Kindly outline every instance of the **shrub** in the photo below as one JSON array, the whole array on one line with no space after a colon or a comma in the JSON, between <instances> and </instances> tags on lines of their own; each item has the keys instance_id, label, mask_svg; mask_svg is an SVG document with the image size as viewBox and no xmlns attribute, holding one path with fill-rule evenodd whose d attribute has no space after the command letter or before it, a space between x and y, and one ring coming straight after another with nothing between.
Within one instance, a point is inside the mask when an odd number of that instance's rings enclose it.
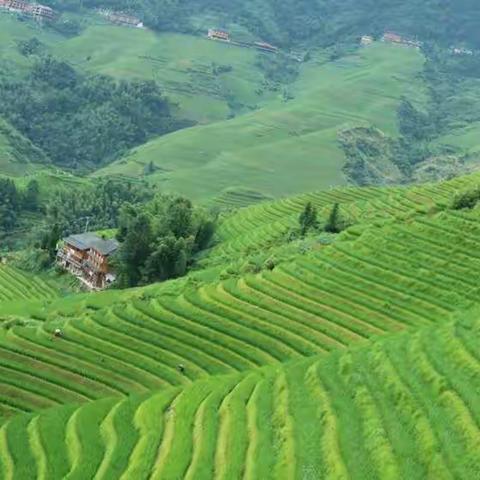
<instances>
[{"instance_id":1,"label":"shrub","mask_svg":"<svg viewBox=\"0 0 480 480\"><path fill-rule=\"evenodd\" d=\"M468 191L457 194L454 199L452 203L451 208L455 210L467 209L471 209L475 207L480 199L480 187L476 187L476 188Z\"/></svg>"}]
</instances>

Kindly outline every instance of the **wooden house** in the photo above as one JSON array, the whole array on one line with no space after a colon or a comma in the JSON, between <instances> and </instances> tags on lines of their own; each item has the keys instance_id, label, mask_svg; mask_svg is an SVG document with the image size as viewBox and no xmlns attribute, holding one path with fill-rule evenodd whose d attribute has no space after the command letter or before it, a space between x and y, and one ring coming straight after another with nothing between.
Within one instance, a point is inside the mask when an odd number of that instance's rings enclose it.
<instances>
[{"instance_id":1,"label":"wooden house","mask_svg":"<svg viewBox=\"0 0 480 480\"><path fill-rule=\"evenodd\" d=\"M361 45L364 46L369 46L373 44L374 43L374 39L373 37L368 35L365 35L361 37Z\"/></svg>"},{"instance_id":2,"label":"wooden house","mask_svg":"<svg viewBox=\"0 0 480 480\"><path fill-rule=\"evenodd\" d=\"M217 40L229 42L230 40L230 35L228 32L220 30L214 29L209 29L208 32L208 38L212 39L213 40Z\"/></svg>"},{"instance_id":3,"label":"wooden house","mask_svg":"<svg viewBox=\"0 0 480 480\"><path fill-rule=\"evenodd\" d=\"M144 24L140 19L136 17L123 12L109 12L107 16L108 20L118 25L126 26L134 28L144 28Z\"/></svg>"},{"instance_id":4,"label":"wooden house","mask_svg":"<svg viewBox=\"0 0 480 480\"><path fill-rule=\"evenodd\" d=\"M278 48L268 43L264 42L255 42L254 44L255 48L259 49L260 50L274 53L278 53Z\"/></svg>"},{"instance_id":5,"label":"wooden house","mask_svg":"<svg viewBox=\"0 0 480 480\"><path fill-rule=\"evenodd\" d=\"M0 7L8 10L12 12L23 13L27 15L31 16L38 20L53 20L56 16L55 11L50 7L35 3L31 3L21 0L0 0Z\"/></svg>"},{"instance_id":6,"label":"wooden house","mask_svg":"<svg viewBox=\"0 0 480 480\"><path fill-rule=\"evenodd\" d=\"M58 250L57 255L57 262L64 268L78 277L88 286L93 289L103 289L116 278L109 264L110 257L118 250L119 245L117 241L104 239L93 233L82 233L84 234L72 235L64 239L63 243L63 247Z\"/></svg>"},{"instance_id":7,"label":"wooden house","mask_svg":"<svg viewBox=\"0 0 480 480\"><path fill-rule=\"evenodd\" d=\"M56 17L54 10L50 7L39 4L31 4L28 9L28 13L32 15L34 18L52 20Z\"/></svg>"},{"instance_id":8,"label":"wooden house","mask_svg":"<svg viewBox=\"0 0 480 480\"><path fill-rule=\"evenodd\" d=\"M401 35L391 32L387 32L383 35L382 40L383 42L395 44L399 45L418 49L422 47L422 42L408 38L402 37Z\"/></svg>"}]
</instances>

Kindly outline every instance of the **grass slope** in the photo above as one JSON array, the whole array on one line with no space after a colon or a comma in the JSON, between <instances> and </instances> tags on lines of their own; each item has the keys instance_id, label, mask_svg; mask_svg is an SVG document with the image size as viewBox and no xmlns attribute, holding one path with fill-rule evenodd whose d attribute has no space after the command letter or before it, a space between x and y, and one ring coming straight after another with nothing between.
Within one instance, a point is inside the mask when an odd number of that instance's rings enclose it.
<instances>
[{"instance_id":1,"label":"grass slope","mask_svg":"<svg viewBox=\"0 0 480 480\"><path fill-rule=\"evenodd\" d=\"M245 478L250 479L433 479L476 478L480 468L478 453L480 411L478 407L480 323L475 322L449 323L442 327L421 329L414 333L396 335L363 347L255 371L203 380L184 387L125 398L109 398L82 405L59 407L38 413L14 417L0 428L0 470L4 479L58 478L219 479Z\"/></svg>"},{"instance_id":2,"label":"grass slope","mask_svg":"<svg viewBox=\"0 0 480 480\"><path fill-rule=\"evenodd\" d=\"M118 175L141 176L147 163L151 161L160 168L150 179L161 184L165 189L183 193L197 200L212 199L233 186L243 187L276 197L325 188L345 183L342 171L344 156L337 142L337 132L344 127L373 124L392 136L397 133L396 112L400 97L415 88L422 91L422 83L417 77L423 65L422 55L416 51L379 44L347 58L326 64L314 61L306 65L295 87L294 100L274 103L256 112L239 117L233 120L185 130L154 140L134 150L131 154L100 171L98 175Z\"/></svg>"},{"instance_id":3,"label":"grass slope","mask_svg":"<svg viewBox=\"0 0 480 480\"><path fill-rule=\"evenodd\" d=\"M48 161L43 153L9 124L0 118L0 175L19 177L39 173L47 169L46 165Z\"/></svg>"},{"instance_id":4,"label":"grass slope","mask_svg":"<svg viewBox=\"0 0 480 480\"><path fill-rule=\"evenodd\" d=\"M17 51L17 42L36 37L46 46L46 52L70 63L81 70L95 74L106 74L118 79L134 79L155 80L161 84L166 94L179 105L181 115L201 123L225 119L230 115L233 102L237 113L248 111L269 101L276 93L265 91L261 93L264 78L263 73L256 65L256 51L229 46L200 37L177 34L157 34L151 31L114 26L104 23L99 15L83 19L89 26L74 38L65 38L28 22L19 22L9 15L0 13L0 60L14 69L15 73L20 73L30 65L33 60L24 57ZM233 67L230 72L214 74L213 65Z\"/></svg>"},{"instance_id":5,"label":"grass slope","mask_svg":"<svg viewBox=\"0 0 480 480\"><path fill-rule=\"evenodd\" d=\"M261 94L255 93L262 88L263 74L255 64L257 52L210 41L205 38L176 34L156 34L149 31L102 25L90 27L79 36L55 46L52 51L89 72L105 74L118 78L151 79L160 83L169 97L180 104L180 114L202 123L225 119L230 113L229 98L245 111L267 101L272 94ZM215 75L212 68L214 64L218 66L231 66L233 71Z\"/></svg>"}]
</instances>

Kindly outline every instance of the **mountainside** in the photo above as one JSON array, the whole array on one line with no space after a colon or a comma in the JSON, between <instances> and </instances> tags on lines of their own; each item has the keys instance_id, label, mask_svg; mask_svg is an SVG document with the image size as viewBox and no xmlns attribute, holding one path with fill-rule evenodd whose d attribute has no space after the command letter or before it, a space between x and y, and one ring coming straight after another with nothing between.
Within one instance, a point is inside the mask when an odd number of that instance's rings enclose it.
<instances>
[{"instance_id":1,"label":"mountainside","mask_svg":"<svg viewBox=\"0 0 480 480\"><path fill-rule=\"evenodd\" d=\"M181 480L321 480L471 480L480 478L480 252L480 67L479 6L472 0L412 1L334 0L42 0L50 9L0 1L0 479L11 480Z\"/></svg>"},{"instance_id":2,"label":"mountainside","mask_svg":"<svg viewBox=\"0 0 480 480\"><path fill-rule=\"evenodd\" d=\"M335 43L340 35L355 36L366 34L380 34L385 29L397 30L402 33L434 40L448 47L453 42L467 42L476 48L480 47L480 41L476 32L476 24L480 16L478 4L473 0L445 0L440 3L436 0L395 2L367 0L346 0L340 6L333 0L286 0L280 4L274 0L249 0L245 2L218 0L191 0L187 2L179 0L111 0L107 2L98 0L44 0L48 4L60 9L77 11L84 7L108 7L119 10L126 10L136 13L153 29L194 32L208 22L216 21L250 35L263 35L265 40L274 41L286 46L316 43L322 45Z\"/></svg>"},{"instance_id":3,"label":"mountainside","mask_svg":"<svg viewBox=\"0 0 480 480\"><path fill-rule=\"evenodd\" d=\"M149 181L161 183L166 189L177 191L202 200L212 198L231 186L248 187L267 195L280 196L347 183L342 168L345 162L338 138L340 130L361 126L376 126L388 135L398 136L396 116L401 97L414 91L421 99L423 85L419 77L424 60L418 52L386 45L376 45L337 62L325 63L319 58L305 66L291 93L292 99L272 104L258 111L230 121L189 129L151 141L95 175L120 175L143 176L146 166L152 161L158 171L148 176ZM385 170L397 168L390 161ZM290 175L292 165L295 165L295 175Z\"/></svg>"},{"instance_id":4,"label":"mountainside","mask_svg":"<svg viewBox=\"0 0 480 480\"><path fill-rule=\"evenodd\" d=\"M43 152L6 122L0 119L0 175L19 177L41 171L48 165L49 161Z\"/></svg>"},{"instance_id":5,"label":"mountainside","mask_svg":"<svg viewBox=\"0 0 480 480\"><path fill-rule=\"evenodd\" d=\"M477 315L468 313L476 304L480 285L476 279L479 210L452 210L453 200L476 185L479 176L473 176L411 189L344 189L250 207L225 219L219 235L222 240L209 255L212 265L223 260L222 280L203 279L201 270L182 280L134 290L32 302L29 315L28 301L15 316L17 325L5 323L0 336L1 406L4 418L0 438L0 463L4 478L61 477L98 478L237 478L244 473L251 478L329 478L348 474L356 478L451 478L470 478L479 468L474 454L477 434L475 392ZM294 240L288 259L282 262L280 253L289 243L275 231L297 213L309 198L321 209L338 201L344 214L356 219L356 225L326 242L311 236L310 247L297 248ZM235 251L246 260L252 251L279 255L275 265L255 274L235 273ZM4 312L13 314L16 306L6 303ZM251 238L238 235L249 228Z\"/></svg>"},{"instance_id":6,"label":"mountainside","mask_svg":"<svg viewBox=\"0 0 480 480\"><path fill-rule=\"evenodd\" d=\"M454 44L454 34L432 31L428 3L424 25L420 26L400 7L378 6L375 22L364 23L365 5L350 5L350 17L342 9L326 27L323 15L307 25L319 34L303 38L285 37L279 54L262 53L253 49L205 39L208 27L225 25L234 40L258 41L267 38L263 31L242 23L243 13L258 9L255 1L239 11L234 24L229 24L222 4L195 4L186 12L181 4L170 4L180 18L189 18L194 28L177 25L160 28L161 32L112 25L93 9L95 1L79 9L75 2L55 8L75 10L63 14L80 28L68 37L49 27L19 21L2 12L0 20L5 41L0 48L0 60L5 69L4 80L12 92L15 85L22 93L11 102L10 94L4 96L4 116L57 166L82 174L100 168L95 176L142 178L169 191L180 192L203 203L238 196L245 203L349 183L361 185L392 184L437 180L478 169L479 157L475 131L480 120L478 114L477 55L454 55L448 47ZM59 63L67 79L73 76L77 85L67 92L73 101L50 102L50 98L64 98L50 75L43 75L45 98L35 98L38 67L47 57ZM371 33L377 40L389 29L400 32L406 40L418 37L423 46L421 50L376 42L367 48L360 48L360 35ZM168 115L149 111L132 92L147 86L168 105ZM300 4L276 11L267 6L261 15L275 18L274 23L261 20L270 26L286 24L286 15L300 19L308 6ZM30 101L28 95L38 103L32 127L24 128ZM98 85L84 96L89 100L88 108L79 108L76 95ZM145 3L129 4L127 10L139 14L149 8ZM327 18L333 13L328 4L317 5ZM100 93L110 85L111 99L104 100ZM298 166L295 177L288 176L293 161ZM200 5L212 14L195 16ZM117 99L126 91L133 97L127 101ZM25 170L12 164L5 173ZM168 132L194 124L198 125L169 135ZM458 42L459 51L474 52ZM36 114L45 111L49 104L49 116ZM465 21L460 32L467 35ZM453 14L451 22L460 22Z\"/></svg>"}]
</instances>

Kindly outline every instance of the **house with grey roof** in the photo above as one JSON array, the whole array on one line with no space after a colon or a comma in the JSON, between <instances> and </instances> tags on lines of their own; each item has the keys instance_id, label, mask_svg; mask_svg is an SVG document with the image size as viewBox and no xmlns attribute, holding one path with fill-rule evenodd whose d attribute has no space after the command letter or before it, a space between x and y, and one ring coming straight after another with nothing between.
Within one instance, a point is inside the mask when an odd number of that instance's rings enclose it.
<instances>
[{"instance_id":1,"label":"house with grey roof","mask_svg":"<svg viewBox=\"0 0 480 480\"><path fill-rule=\"evenodd\" d=\"M96 234L91 232L72 235L63 240L63 246L57 250L57 261L60 266L78 277L88 288L97 290L105 288L115 280L115 274L112 269L109 261L118 249L119 244L116 240L103 238Z\"/></svg>"}]
</instances>

